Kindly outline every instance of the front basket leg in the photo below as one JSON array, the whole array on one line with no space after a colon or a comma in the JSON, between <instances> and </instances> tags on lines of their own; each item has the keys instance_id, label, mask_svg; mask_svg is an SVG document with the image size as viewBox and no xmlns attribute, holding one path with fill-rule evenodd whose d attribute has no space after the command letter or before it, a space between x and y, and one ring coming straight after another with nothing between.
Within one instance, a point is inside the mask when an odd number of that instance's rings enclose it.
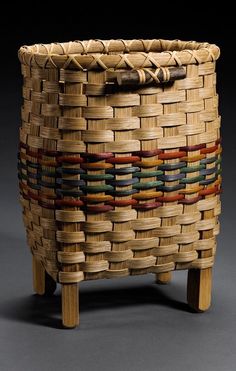
<instances>
[{"instance_id":1,"label":"front basket leg","mask_svg":"<svg viewBox=\"0 0 236 371\"><path fill-rule=\"evenodd\" d=\"M212 268L207 268L205 269L190 269L188 272L187 296L187 300L190 307L196 311L201 312L206 311L210 307L211 303L212 278Z\"/></svg>"},{"instance_id":2,"label":"front basket leg","mask_svg":"<svg viewBox=\"0 0 236 371\"><path fill-rule=\"evenodd\" d=\"M78 284L76 283L74 284L62 284L62 320L63 326L68 328L72 328L76 327L79 323L79 311Z\"/></svg>"}]
</instances>

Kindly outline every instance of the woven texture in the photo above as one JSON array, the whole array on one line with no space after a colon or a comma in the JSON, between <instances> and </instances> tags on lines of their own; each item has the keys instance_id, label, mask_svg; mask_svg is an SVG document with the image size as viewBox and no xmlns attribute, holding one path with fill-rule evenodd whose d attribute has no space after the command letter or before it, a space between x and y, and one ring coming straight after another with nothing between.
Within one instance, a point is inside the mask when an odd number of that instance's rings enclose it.
<instances>
[{"instance_id":1,"label":"woven texture","mask_svg":"<svg viewBox=\"0 0 236 371\"><path fill-rule=\"evenodd\" d=\"M213 266L216 247L215 239L219 229L218 216L220 212L221 170L220 118L218 114L218 97L216 93L215 61L219 56L219 47L205 43L157 40L114 40L108 41L94 40L83 42L79 41L61 44L37 45L21 48L19 52L24 80L23 93L22 122L20 133L18 172L24 221L31 251L43 264L48 273L57 281L64 283L78 282L85 279L109 278L137 274L166 272L177 269L204 268ZM140 78L144 84L133 86L118 86L115 73L134 69L141 69ZM180 66L185 70L186 78L161 84L157 78L160 68L166 82L170 79L169 66ZM145 76L144 71L148 72L154 83L145 84ZM206 239L203 233L211 230Z\"/></svg>"}]
</instances>

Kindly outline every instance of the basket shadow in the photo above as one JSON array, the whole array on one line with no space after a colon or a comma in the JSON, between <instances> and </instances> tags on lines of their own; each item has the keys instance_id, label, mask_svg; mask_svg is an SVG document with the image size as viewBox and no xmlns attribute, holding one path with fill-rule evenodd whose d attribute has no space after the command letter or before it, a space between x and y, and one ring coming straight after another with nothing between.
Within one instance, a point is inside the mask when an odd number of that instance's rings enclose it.
<instances>
[{"instance_id":1,"label":"basket shadow","mask_svg":"<svg viewBox=\"0 0 236 371\"><path fill-rule=\"evenodd\" d=\"M191 311L186 303L173 299L166 294L156 285L144 285L138 288L136 287L128 286L124 288L93 290L80 292L80 313L94 311L104 310L122 307L139 306L154 304L171 308L176 310L185 311ZM8 301L0 307L0 317L5 319L37 325L60 329L62 329L61 318L61 297L59 293L50 297L43 297L35 294L31 296L23 297ZM181 289L175 285L174 290L176 295Z\"/></svg>"}]
</instances>

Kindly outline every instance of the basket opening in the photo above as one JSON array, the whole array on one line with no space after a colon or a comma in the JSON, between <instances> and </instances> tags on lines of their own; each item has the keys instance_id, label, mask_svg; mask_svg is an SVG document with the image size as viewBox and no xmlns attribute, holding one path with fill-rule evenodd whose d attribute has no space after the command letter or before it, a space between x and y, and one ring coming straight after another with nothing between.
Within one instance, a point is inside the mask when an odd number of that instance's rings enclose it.
<instances>
[{"instance_id":1,"label":"basket opening","mask_svg":"<svg viewBox=\"0 0 236 371\"><path fill-rule=\"evenodd\" d=\"M27 47L28 50L34 54L51 54L64 55L81 54L81 55L93 53L106 54L119 54L123 53L127 54L131 53L152 52L156 53L189 50L197 50L209 46L209 43L200 43L193 41L167 40L159 39L147 40L143 40L95 40L81 41L77 40L72 42L44 44L38 44Z\"/></svg>"}]
</instances>

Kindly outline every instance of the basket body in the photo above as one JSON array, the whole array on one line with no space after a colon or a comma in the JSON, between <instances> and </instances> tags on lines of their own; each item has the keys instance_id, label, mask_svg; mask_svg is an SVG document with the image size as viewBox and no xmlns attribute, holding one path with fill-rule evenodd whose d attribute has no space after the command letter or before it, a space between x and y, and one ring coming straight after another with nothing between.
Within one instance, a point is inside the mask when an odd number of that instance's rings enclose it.
<instances>
[{"instance_id":1,"label":"basket body","mask_svg":"<svg viewBox=\"0 0 236 371\"><path fill-rule=\"evenodd\" d=\"M221 151L219 127L218 102L216 87L215 61L218 56L218 48L205 44L157 41L127 42L122 41L57 44L20 49L20 57L24 82L23 91L22 124L20 130L19 163L19 179L23 216L30 248L33 255L41 261L47 273L60 283L74 283L89 279L108 278L139 274L168 272L177 269L205 269L213 266L216 246L216 236L219 229L218 216L220 212L219 198L221 179L220 173ZM119 86L115 79L116 73L146 67L152 69L179 65L185 72L185 78L161 84L153 78L153 83Z\"/></svg>"}]
</instances>

